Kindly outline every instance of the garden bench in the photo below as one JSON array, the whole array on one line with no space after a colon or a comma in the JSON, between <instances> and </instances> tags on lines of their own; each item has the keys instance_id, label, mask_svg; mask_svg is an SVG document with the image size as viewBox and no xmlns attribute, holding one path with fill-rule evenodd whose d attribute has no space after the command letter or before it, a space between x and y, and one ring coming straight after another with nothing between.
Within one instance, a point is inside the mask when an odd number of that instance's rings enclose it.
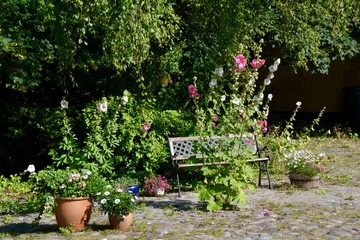
<instances>
[{"instance_id":1,"label":"garden bench","mask_svg":"<svg viewBox=\"0 0 360 240\"><path fill-rule=\"evenodd\" d=\"M178 186L178 194L179 198L181 197L180 192L180 188L179 169L185 168L196 167L202 167L205 165L227 165L227 162L216 162L206 163L205 161L201 162L192 163L188 163L185 161L191 158L202 159L207 157L205 154L198 150L201 143L201 146L207 149L216 146L223 138L219 136L206 137L202 139L198 136L193 136L191 137L169 137L168 140L170 151L172 163L175 169L175 173ZM254 157L245 161L250 164L258 164L259 175L258 182L258 186L261 186L261 176L263 172L267 174L267 178L270 190L272 187L270 175L268 168L268 163L271 159L267 151L267 147L260 149L257 141L254 135L250 145L252 151L254 155ZM242 136L243 140L245 141L245 138L249 139L248 137ZM235 136L229 136L229 138L233 138Z\"/></svg>"}]
</instances>

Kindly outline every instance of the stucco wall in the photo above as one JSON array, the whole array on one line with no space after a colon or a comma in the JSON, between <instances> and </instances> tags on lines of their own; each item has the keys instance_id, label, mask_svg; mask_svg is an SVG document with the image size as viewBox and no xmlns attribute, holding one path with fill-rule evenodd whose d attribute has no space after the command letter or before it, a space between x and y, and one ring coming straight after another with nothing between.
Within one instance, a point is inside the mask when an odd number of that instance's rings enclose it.
<instances>
[{"instance_id":1,"label":"stucco wall","mask_svg":"<svg viewBox=\"0 0 360 240\"><path fill-rule=\"evenodd\" d=\"M304 71L300 71L296 74L285 67L280 65L279 70L276 72L275 77L268 89L274 96L273 100L270 106L272 111L283 112L291 111L295 108L295 104L298 100L302 102L302 106L301 111L306 112L319 112L323 106L326 106L326 112L344 112L344 93L343 89L346 87L360 86L360 53L357 57L343 61L339 61L333 62L328 75L318 74L312 74Z\"/></svg>"}]
</instances>

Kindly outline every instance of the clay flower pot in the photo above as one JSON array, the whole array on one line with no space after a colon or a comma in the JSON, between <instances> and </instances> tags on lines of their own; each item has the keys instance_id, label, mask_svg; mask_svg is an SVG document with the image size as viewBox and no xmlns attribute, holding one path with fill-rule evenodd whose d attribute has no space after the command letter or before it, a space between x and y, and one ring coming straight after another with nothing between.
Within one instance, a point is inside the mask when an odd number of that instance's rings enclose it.
<instances>
[{"instance_id":1,"label":"clay flower pot","mask_svg":"<svg viewBox=\"0 0 360 240\"><path fill-rule=\"evenodd\" d=\"M80 197L76 198L56 198L55 201L56 201L55 214L56 220L60 228L70 228L74 231L78 231L84 228L88 223L90 219L92 207L92 202L90 197Z\"/></svg>"},{"instance_id":2,"label":"clay flower pot","mask_svg":"<svg viewBox=\"0 0 360 240\"><path fill-rule=\"evenodd\" d=\"M130 213L126 216L109 216L109 220L111 228L113 229L117 229L123 231L129 229L133 221L133 215L134 214Z\"/></svg>"}]
</instances>

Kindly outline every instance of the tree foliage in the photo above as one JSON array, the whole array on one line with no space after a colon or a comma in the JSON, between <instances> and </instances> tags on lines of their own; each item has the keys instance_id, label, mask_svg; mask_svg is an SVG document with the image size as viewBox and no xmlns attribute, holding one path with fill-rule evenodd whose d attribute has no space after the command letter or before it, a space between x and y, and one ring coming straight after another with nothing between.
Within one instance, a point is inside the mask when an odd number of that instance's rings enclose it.
<instances>
[{"instance_id":1,"label":"tree foliage","mask_svg":"<svg viewBox=\"0 0 360 240\"><path fill-rule=\"evenodd\" d=\"M295 69L301 68L311 71L327 72L331 61L351 57L359 52L360 4L358 0L308 0L300 1L260 0L246 1L224 0L215 1L207 0L178 0L174 3L166 0L121 0L1 0L0 7L0 123L4 129L1 134L0 155L13 156L8 150L23 140L30 142L44 132L45 126L51 118L53 108L58 107L62 97L66 97L76 108L81 109L92 100L111 95L118 95L126 89L139 98L157 98L159 103L154 106L155 110L186 108L186 87L197 75L199 88L204 90L213 69L224 66L227 60L239 52L251 58L265 58L271 61L281 56L283 63ZM47 144L51 145L51 130L47 130L40 145ZM10 157L8 161L15 160Z\"/></svg>"}]
</instances>

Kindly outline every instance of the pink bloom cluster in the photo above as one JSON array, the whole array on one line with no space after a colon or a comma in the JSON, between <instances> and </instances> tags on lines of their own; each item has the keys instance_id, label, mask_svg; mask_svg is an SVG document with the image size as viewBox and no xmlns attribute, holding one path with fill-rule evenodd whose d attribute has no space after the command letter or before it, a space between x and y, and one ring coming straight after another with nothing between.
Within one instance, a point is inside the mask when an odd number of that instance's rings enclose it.
<instances>
[{"instance_id":1,"label":"pink bloom cluster","mask_svg":"<svg viewBox=\"0 0 360 240\"><path fill-rule=\"evenodd\" d=\"M239 71L243 70L246 66L247 65L247 61L245 57L241 54L237 54L234 58L234 60L236 64L237 65L232 67L234 68L231 68L235 71ZM253 69L258 69L265 64L265 60L263 59L253 59L251 63L250 64Z\"/></svg>"},{"instance_id":2,"label":"pink bloom cluster","mask_svg":"<svg viewBox=\"0 0 360 240\"><path fill-rule=\"evenodd\" d=\"M149 194L153 195L156 194L158 189L164 189L165 191L170 188L170 185L167 180L165 176L159 175L154 175L154 176L144 182L144 191Z\"/></svg>"},{"instance_id":3,"label":"pink bloom cluster","mask_svg":"<svg viewBox=\"0 0 360 240\"><path fill-rule=\"evenodd\" d=\"M244 69L247 63L247 61L245 57L241 54L237 54L234 58L234 60L237 65L233 67L233 70L236 71L240 71Z\"/></svg>"},{"instance_id":4,"label":"pink bloom cluster","mask_svg":"<svg viewBox=\"0 0 360 240\"><path fill-rule=\"evenodd\" d=\"M189 97L192 98L198 98L199 96L200 95L196 92L195 87L194 85L189 85L188 87Z\"/></svg>"},{"instance_id":5,"label":"pink bloom cluster","mask_svg":"<svg viewBox=\"0 0 360 240\"><path fill-rule=\"evenodd\" d=\"M216 125L217 120L218 122L218 115L216 114L214 114L213 118L212 127L215 127Z\"/></svg>"},{"instance_id":6,"label":"pink bloom cluster","mask_svg":"<svg viewBox=\"0 0 360 240\"><path fill-rule=\"evenodd\" d=\"M268 124L266 120L260 120L259 122L255 124L255 128L256 126L260 126L262 128L262 132L265 133L268 131Z\"/></svg>"},{"instance_id":7,"label":"pink bloom cluster","mask_svg":"<svg viewBox=\"0 0 360 240\"><path fill-rule=\"evenodd\" d=\"M265 64L265 59L253 59L251 63L252 64L250 64L253 69L258 69Z\"/></svg>"},{"instance_id":8,"label":"pink bloom cluster","mask_svg":"<svg viewBox=\"0 0 360 240\"><path fill-rule=\"evenodd\" d=\"M152 125L148 122L145 122L147 123L142 126L142 131L144 132L149 130L151 126Z\"/></svg>"}]
</instances>

